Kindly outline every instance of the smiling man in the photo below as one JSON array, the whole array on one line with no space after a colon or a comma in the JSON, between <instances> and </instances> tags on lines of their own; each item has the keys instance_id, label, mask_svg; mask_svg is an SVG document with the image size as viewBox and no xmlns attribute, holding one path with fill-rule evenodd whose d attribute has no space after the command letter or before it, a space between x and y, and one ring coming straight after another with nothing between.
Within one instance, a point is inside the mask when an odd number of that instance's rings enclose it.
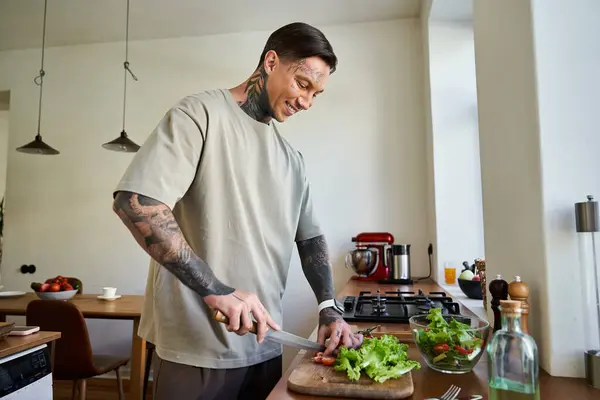
<instances>
[{"instance_id":1,"label":"smiling man","mask_svg":"<svg viewBox=\"0 0 600 400\"><path fill-rule=\"evenodd\" d=\"M281 123L296 114L309 109L324 89L329 77L336 69L337 59L330 44L321 31L305 23L293 23L276 30L268 39L256 69L245 82L232 89L211 90L185 97L169 110L138 152L115 190L113 208L139 244L151 257L139 335L156 346L156 356L153 362L155 399L264 399L282 375L282 345L264 339L268 329L279 329L282 321L282 303L293 247L297 246L304 274L315 295L319 317L318 342L330 340L326 353L331 353L338 345L359 346L362 340L361 335L353 335L335 305L333 280L326 241L314 210L303 158L277 131L275 121ZM230 319L227 326L214 321L211 316L218 309ZM258 335L247 334L253 319L258 323Z\"/></svg>"}]
</instances>

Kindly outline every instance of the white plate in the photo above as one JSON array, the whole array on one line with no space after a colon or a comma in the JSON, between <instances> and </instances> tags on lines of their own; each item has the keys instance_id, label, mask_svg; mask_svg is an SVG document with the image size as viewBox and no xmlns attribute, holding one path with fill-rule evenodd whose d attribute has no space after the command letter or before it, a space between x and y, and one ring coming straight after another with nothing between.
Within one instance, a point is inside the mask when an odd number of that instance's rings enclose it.
<instances>
[{"instance_id":1,"label":"white plate","mask_svg":"<svg viewBox=\"0 0 600 400\"><path fill-rule=\"evenodd\" d=\"M0 292L0 297L8 297L6 298L13 297L17 297L25 295L27 293L20 291L2 291L4 292Z\"/></svg>"},{"instance_id":2,"label":"white plate","mask_svg":"<svg viewBox=\"0 0 600 400\"><path fill-rule=\"evenodd\" d=\"M121 298L121 295L117 295L113 297L105 297L101 295L96 297L101 300L110 301Z\"/></svg>"}]
</instances>

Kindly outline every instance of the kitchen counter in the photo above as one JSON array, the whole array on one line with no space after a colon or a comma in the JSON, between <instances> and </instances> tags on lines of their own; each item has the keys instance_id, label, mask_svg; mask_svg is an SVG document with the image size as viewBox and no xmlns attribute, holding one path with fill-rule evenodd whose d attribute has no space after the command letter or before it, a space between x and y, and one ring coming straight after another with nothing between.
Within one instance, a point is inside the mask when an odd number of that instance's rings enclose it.
<instances>
[{"instance_id":1,"label":"kitchen counter","mask_svg":"<svg viewBox=\"0 0 600 400\"><path fill-rule=\"evenodd\" d=\"M409 399L414 400L422 400L429 397L440 397L452 383L462 388L460 396L480 395L487 400L487 361L484 355L471 373L460 375L452 375L440 373L428 368L417 349L411 346L409 353L410 358L419 361L422 366L420 370L412 372L415 391ZM564 400L568 399L589 400L600 398L600 391L587 386L584 379L550 377L545 371L540 369L541 398L545 400ZM340 301L344 296L358 295L360 291L375 291L382 286L388 291L396 290L417 292L420 288L423 292L444 291L441 287L432 281L424 281L410 285L381 285L375 282L369 282L350 280L339 294ZM295 393L287 389L287 380L290 374L306 353L302 349L292 362L269 396L267 400L315 399L323 397L308 396ZM397 332L410 330L408 324L389 323L383 324L374 332ZM476 315L459 298L449 291L445 291L452 297L461 304L461 315ZM360 323L352 322L351 325L355 325L361 329L371 327L374 323ZM316 328L310 337L312 340L316 340Z\"/></svg>"},{"instance_id":2,"label":"kitchen counter","mask_svg":"<svg viewBox=\"0 0 600 400\"><path fill-rule=\"evenodd\" d=\"M38 332L29 335L21 336L8 336L0 341L0 359L44 344L53 342L61 337L61 332L38 331Z\"/></svg>"}]
</instances>

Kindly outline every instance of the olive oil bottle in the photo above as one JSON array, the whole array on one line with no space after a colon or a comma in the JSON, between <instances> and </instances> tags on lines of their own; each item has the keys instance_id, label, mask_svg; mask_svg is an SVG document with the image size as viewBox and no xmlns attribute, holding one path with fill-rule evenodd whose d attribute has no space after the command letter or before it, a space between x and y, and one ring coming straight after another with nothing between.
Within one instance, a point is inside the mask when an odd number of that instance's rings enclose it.
<instances>
[{"instance_id":1,"label":"olive oil bottle","mask_svg":"<svg viewBox=\"0 0 600 400\"><path fill-rule=\"evenodd\" d=\"M521 330L521 320L522 306L520 301L510 300L501 300L500 304L502 324L502 328L495 332L487 347L488 367L488 387L490 400L540 400L539 377L539 363L537 346L533 338Z\"/></svg>"}]
</instances>

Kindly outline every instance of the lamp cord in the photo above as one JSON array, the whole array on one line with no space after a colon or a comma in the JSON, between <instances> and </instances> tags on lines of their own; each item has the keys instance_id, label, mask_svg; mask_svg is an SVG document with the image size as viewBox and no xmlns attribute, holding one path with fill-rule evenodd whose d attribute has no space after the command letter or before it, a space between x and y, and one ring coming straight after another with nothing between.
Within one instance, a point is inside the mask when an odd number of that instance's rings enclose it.
<instances>
[{"instance_id":1,"label":"lamp cord","mask_svg":"<svg viewBox=\"0 0 600 400\"><path fill-rule=\"evenodd\" d=\"M429 272L427 276L423 277L416 278L415 280L418 281L429 279L431 278L432 268L432 260L433 246L430 244L428 247L428 252L429 268Z\"/></svg>"},{"instance_id":2,"label":"lamp cord","mask_svg":"<svg viewBox=\"0 0 600 400\"><path fill-rule=\"evenodd\" d=\"M127 84L127 73L131 74L132 78L137 81L138 79L133 73L129 67L130 64L128 60L128 53L129 31L129 24L130 2L131 1L127 0L126 25L125 55L124 70L124 88L123 111L123 132L125 132L126 112L126 106Z\"/></svg>"},{"instance_id":3,"label":"lamp cord","mask_svg":"<svg viewBox=\"0 0 600 400\"><path fill-rule=\"evenodd\" d=\"M34 78L34 82L40 87L39 92L38 118L37 131L36 138L41 138L40 132L41 126L41 112L42 106L43 84L43 79L45 75L44 66L44 58L45 42L46 30L47 8L47 0L45 0L44 10L43 27L42 48L41 65L39 75Z\"/></svg>"}]
</instances>

